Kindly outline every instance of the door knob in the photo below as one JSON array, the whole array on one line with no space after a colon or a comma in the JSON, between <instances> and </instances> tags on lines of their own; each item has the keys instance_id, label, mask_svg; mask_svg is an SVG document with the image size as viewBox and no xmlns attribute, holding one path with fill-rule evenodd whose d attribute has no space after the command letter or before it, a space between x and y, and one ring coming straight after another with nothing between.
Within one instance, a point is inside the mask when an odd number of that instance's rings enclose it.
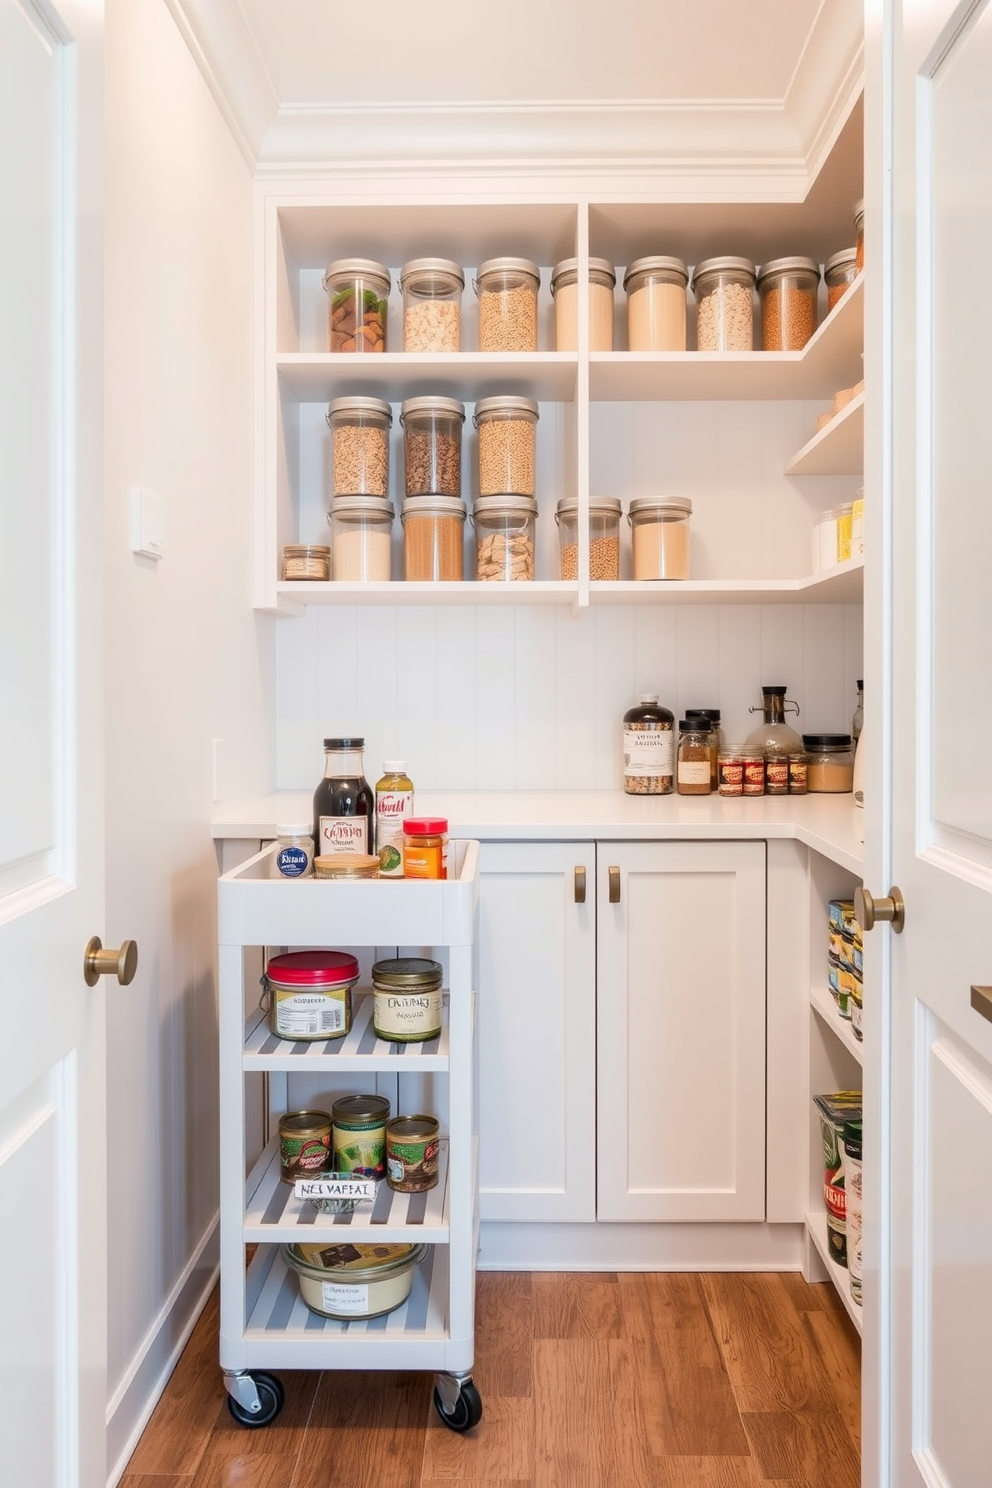
<instances>
[{"instance_id":1,"label":"door knob","mask_svg":"<svg viewBox=\"0 0 992 1488\"><path fill-rule=\"evenodd\" d=\"M875 898L862 886L858 886L854 894L855 917L864 932L870 931L878 921L890 922L894 933L900 933L904 927L905 917L905 905L899 886L892 886L888 897Z\"/></svg>"},{"instance_id":2,"label":"door knob","mask_svg":"<svg viewBox=\"0 0 992 1488\"><path fill-rule=\"evenodd\" d=\"M138 954L137 944L132 940L124 940L118 949L104 949L99 937L93 936L85 947L83 973L86 984L93 987L102 975L115 975L121 986L130 984L136 973Z\"/></svg>"}]
</instances>

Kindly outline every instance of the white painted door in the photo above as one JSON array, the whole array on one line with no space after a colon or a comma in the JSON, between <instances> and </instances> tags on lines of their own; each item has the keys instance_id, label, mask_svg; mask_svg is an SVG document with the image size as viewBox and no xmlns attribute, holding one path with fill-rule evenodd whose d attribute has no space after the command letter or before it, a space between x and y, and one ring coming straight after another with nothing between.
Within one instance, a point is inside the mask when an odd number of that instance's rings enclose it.
<instances>
[{"instance_id":1,"label":"white painted door","mask_svg":"<svg viewBox=\"0 0 992 1488\"><path fill-rule=\"evenodd\" d=\"M101 5L98 0L0 0L0 549L0 678L4 719L0 735L0 949L4 987L0 1067L0 1476L12 1488L101 1488L105 1481L106 1358L104 1044L103 991L86 987L82 972L85 941L103 932L102 697L100 616L102 409Z\"/></svg>"},{"instance_id":2,"label":"white painted door","mask_svg":"<svg viewBox=\"0 0 992 1488\"><path fill-rule=\"evenodd\" d=\"M878 925L866 939L866 1047L880 1050L865 1138L879 1156L865 1171L868 1225L866 1347L868 1406L864 1483L892 1488L984 1488L992 1479L992 1043L992 996L971 989L992 986L992 674L989 663L992 629L990 450L992 303L988 281L992 232L992 7L987 0L891 0L868 8L870 113L867 242L869 276L868 381L881 392L878 421L869 419L867 495L882 563L868 597L867 700L892 776L870 775L866 879L876 896L897 883L906 899L904 934ZM874 1441L875 1380L880 1429ZM881 990L868 1006L868 985ZM884 660L891 633L891 671Z\"/></svg>"}]
</instances>

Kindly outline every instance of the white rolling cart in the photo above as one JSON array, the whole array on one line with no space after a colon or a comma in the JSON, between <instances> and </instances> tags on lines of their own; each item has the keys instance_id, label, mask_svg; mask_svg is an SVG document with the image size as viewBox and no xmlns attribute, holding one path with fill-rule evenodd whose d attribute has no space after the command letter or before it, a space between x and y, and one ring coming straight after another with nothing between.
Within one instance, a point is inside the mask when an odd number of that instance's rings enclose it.
<instances>
[{"instance_id":1,"label":"white rolling cart","mask_svg":"<svg viewBox=\"0 0 992 1488\"><path fill-rule=\"evenodd\" d=\"M477 1424L483 1410L472 1379L478 1207L478 1165L474 1081L478 842L451 841L447 881L279 881L272 876L273 845L219 879L221 1258L220 1359L231 1414L244 1426L264 1426L276 1417L283 1403L283 1384L270 1370L390 1369L435 1371L434 1402L445 1425L462 1432ZM381 1181L374 1199L348 1214L323 1214L280 1178L278 1116L295 1106L291 1082L315 1078L323 1090L394 1092L393 1115L419 1113L425 1087L431 1090L442 1135L438 1185L424 1194L398 1193ZM372 951L364 960L407 954L432 955L446 964L441 1035L427 1043L392 1044L374 1036L371 991L354 988L352 1027L345 1037L318 1042L292 1041L274 1036L258 1003L261 952L320 947ZM288 1243L345 1241L426 1244L426 1258L415 1268L411 1293L401 1307L376 1318L337 1321L307 1309L281 1248ZM246 1125L250 1075L263 1075L271 1135L250 1171Z\"/></svg>"}]
</instances>

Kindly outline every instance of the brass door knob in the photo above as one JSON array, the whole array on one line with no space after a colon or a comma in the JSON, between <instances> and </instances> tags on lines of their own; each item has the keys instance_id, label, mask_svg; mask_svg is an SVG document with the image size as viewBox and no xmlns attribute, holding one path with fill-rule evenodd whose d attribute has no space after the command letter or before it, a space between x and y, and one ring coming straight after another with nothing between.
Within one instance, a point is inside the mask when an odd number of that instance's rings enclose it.
<instances>
[{"instance_id":1,"label":"brass door knob","mask_svg":"<svg viewBox=\"0 0 992 1488\"><path fill-rule=\"evenodd\" d=\"M101 976L114 974L121 985L129 985L136 974L138 955L136 941L124 940L118 949L104 949L99 937L93 936L85 947L83 973L86 984L92 988Z\"/></svg>"},{"instance_id":2,"label":"brass door knob","mask_svg":"<svg viewBox=\"0 0 992 1488\"><path fill-rule=\"evenodd\" d=\"M893 885L887 897L874 898L864 886L858 886L854 894L855 917L864 932L870 931L878 921L891 923L894 933L901 933L905 922L905 904L899 887Z\"/></svg>"}]
</instances>

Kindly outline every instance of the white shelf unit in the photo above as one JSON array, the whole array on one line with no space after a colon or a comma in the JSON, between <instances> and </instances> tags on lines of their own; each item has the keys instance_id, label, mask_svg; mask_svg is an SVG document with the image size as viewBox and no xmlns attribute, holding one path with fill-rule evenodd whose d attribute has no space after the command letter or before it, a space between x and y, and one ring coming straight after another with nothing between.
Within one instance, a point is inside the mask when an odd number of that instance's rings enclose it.
<instances>
[{"instance_id":1,"label":"white shelf unit","mask_svg":"<svg viewBox=\"0 0 992 1488\"><path fill-rule=\"evenodd\" d=\"M221 1170L221 1297L220 1364L233 1399L240 1379L255 1369L426 1369L460 1386L473 1367L475 1266L478 1226L478 1163L474 1067L478 842L462 840L450 843L450 879L436 882L292 882L273 877L273 844L219 879ZM437 1187L420 1194L400 1194L379 1183L374 1201L349 1215L322 1215L280 1179L278 1136L272 1136L252 1163L248 1145L246 1083L259 1075L267 1076L269 1117L275 1130L278 1115L294 1106L291 1082L311 1080L327 1089L396 1088L402 1115L406 1098L439 1116L442 1148ZM264 950L322 947L372 950L372 956L435 955L446 967L441 1034L421 1044L396 1044L376 1038L368 989L355 988L352 1026L344 1038L298 1043L274 1035L256 1004L254 959ZM281 1246L294 1241L339 1243L348 1236L357 1241L426 1243L428 1256L415 1270L411 1294L401 1307L376 1319L337 1321L312 1312L300 1298L296 1277L283 1260ZM247 1266L247 1246L257 1247Z\"/></svg>"}]
</instances>

